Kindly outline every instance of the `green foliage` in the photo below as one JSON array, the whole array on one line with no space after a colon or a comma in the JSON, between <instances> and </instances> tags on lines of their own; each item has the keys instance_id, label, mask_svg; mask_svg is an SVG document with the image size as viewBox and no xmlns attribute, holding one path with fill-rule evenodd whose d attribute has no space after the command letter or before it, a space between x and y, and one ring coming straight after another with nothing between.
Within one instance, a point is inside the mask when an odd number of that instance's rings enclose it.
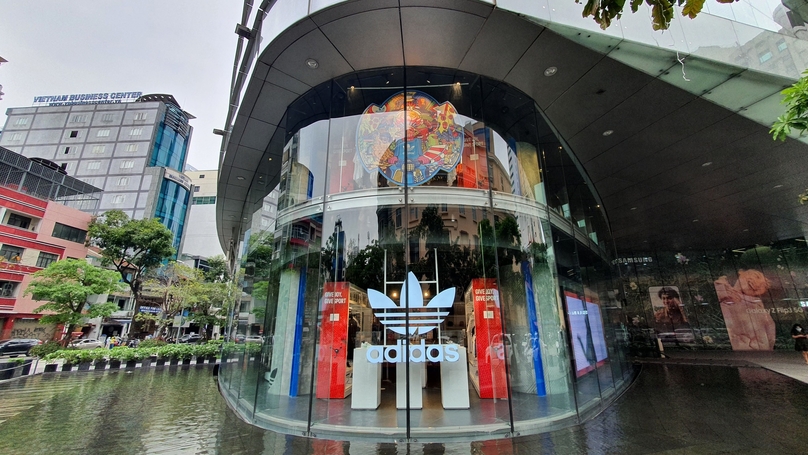
<instances>
[{"instance_id":1,"label":"green foliage","mask_svg":"<svg viewBox=\"0 0 808 455\"><path fill-rule=\"evenodd\" d=\"M44 359L45 361L50 362L60 359L64 360L65 363L78 363L78 359L80 354L80 350L76 349L61 349L45 356Z\"/></svg>"},{"instance_id":2,"label":"green foliage","mask_svg":"<svg viewBox=\"0 0 808 455\"><path fill-rule=\"evenodd\" d=\"M252 234L248 242L248 254L244 261L246 268L250 270L245 274L259 278L265 278L269 276L273 252L273 246L274 238L272 234L267 232L256 234Z\"/></svg>"},{"instance_id":3,"label":"green foliage","mask_svg":"<svg viewBox=\"0 0 808 455\"><path fill-rule=\"evenodd\" d=\"M158 348L167 344L165 341L156 339L147 339L140 342L138 349L153 348Z\"/></svg>"},{"instance_id":4,"label":"green foliage","mask_svg":"<svg viewBox=\"0 0 808 455\"><path fill-rule=\"evenodd\" d=\"M226 259L221 254L207 259L208 266L208 270L204 272L205 281L213 283L222 283L230 281L230 275Z\"/></svg>"},{"instance_id":5,"label":"green foliage","mask_svg":"<svg viewBox=\"0 0 808 455\"><path fill-rule=\"evenodd\" d=\"M113 348L109 350L109 358L112 360L118 360L124 362L137 359L136 349L131 348L123 346L119 346Z\"/></svg>"},{"instance_id":6,"label":"green foliage","mask_svg":"<svg viewBox=\"0 0 808 455\"><path fill-rule=\"evenodd\" d=\"M791 86L785 89L781 93L783 96L782 104L786 104L786 112L777 119L773 124L770 133L775 140L780 140L784 141L793 130L801 136L808 130L808 69L802 73L802 77Z\"/></svg>"},{"instance_id":7,"label":"green foliage","mask_svg":"<svg viewBox=\"0 0 808 455\"><path fill-rule=\"evenodd\" d=\"M66 259L51 263L48 267L35 273L31 282L25 291L25 295L31 295L34 300L48 302L33 311L39 313L46 311L54 313L44 315L39 321L44 324L65 324L71 327L81 322L83 318L107 317L118 308L112 303L86 304L88 297L93 295L110 293L120 289L119 277L117 273L94 266L82 260L72 259Z\"/></svg>"},{"instance_id":8,"label":"green foliage","mask_svg":"<svg viewBox=\"0 0 808 455\"><path fill-rule=\"evenodd\" d=\"M636 13L642 4L646 3L651 9L651 17L653 30L667 30L674 15L674 6L682 7L682 15L694 19L702 10L706 0L644 0L630 0L630 8L632 13ZM626 0L587 0L582 13L583 17L591 16L604 30L610 26L615 19L620 19L625 7ZM737 0L715 0L719 3L732 3ZM576 3L581 3L581 0L576 0Z\"/></svg>"},{"instance_id":9,"label":"green foliage","mask_svg":"<svg viewBox=\"0 0 808 455\"><path fill-rule=\"evenodd\" d=\"M55 341L49 341L39 345L35 346L30 349L30 354L37 357L42 358L63 348L62 347L61 344Z\"/></svg>"}]
</instances>

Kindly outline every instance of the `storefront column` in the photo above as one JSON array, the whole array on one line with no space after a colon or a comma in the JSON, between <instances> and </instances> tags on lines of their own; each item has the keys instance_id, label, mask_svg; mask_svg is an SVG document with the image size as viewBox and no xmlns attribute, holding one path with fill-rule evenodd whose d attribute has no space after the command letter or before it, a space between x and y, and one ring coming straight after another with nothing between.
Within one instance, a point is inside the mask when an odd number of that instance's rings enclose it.
<instances>
[{"instance_id":1,"label":"storefront column","mask_svg":"<svg viewBox=\"0 0 808 455\"><path fill-rule=\"evenodd\" d=\"M3 323L2 327L2 331L0 333L0 339L7 339L11 338L11 334L13 327L15 318L10 316L5 319L4 325Z\"/></svg>"}]
</instances>

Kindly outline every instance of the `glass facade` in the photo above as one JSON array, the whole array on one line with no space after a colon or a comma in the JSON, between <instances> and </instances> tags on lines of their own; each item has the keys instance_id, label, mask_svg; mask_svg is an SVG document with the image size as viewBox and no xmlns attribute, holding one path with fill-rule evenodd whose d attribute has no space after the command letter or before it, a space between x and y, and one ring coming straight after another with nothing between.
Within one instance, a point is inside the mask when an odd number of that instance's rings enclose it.
<instances>
[{"instance_id":1,"label":"glass facade","mask_svg":"<svg viewBox=\"0 0 808 455\"><path fill-rule=\"evenodd\" d=\"M613 247L605 216L586 176L531 98L502 82L454 70L408 67L348 74L313 88L288 107L283 123L284 139L270 143L283 147L276 230L251 234L243 260L244 293L231 314L219 378L224 396L247 421L281 432L339 438L444 440L453 437L479 439L530 433L576 424L600 411L627 383L633 373L626 359L625 320L617 293L620 282L613 269Z\"/></svg>"},{"instance_id":2,"label":"glass facade","mask_svg":"<svg viewBox=\"0 0 808 455\"><path fill-rule=\"evenodd\" d=\"M172 247L178 252L181 243L186 215L187 215L191 192L186 188L176 182L167 179L163 179L157 202L154 216L172 232L173 236L173 240Z\"/></svg>"},{"instance_id":3,"label":"glass facade","mask_svg":"<svg viewBox=\"0 0 808 455\"><path fill-rule=\"evenodd\" d=\"M166 167L182 172L185 161L188 144L190 140L190 127L187 116L182 110L175 106L167 103L163 119L159 124L156 134L151 156L149 162L149 166Z\"/></svg>"}]
</instances>

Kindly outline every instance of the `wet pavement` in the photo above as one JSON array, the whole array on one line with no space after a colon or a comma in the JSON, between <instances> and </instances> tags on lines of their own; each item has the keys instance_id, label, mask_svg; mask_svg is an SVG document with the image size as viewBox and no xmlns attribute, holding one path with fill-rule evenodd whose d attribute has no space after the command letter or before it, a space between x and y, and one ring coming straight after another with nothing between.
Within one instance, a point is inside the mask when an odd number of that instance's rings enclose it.
<instances>
[{"instance_id":1,"label":"wet pavement","mask_svg":"<svg viewBox=\"0 0 808 455\"><path fill-rule=\"evenodd\" d=\"M0 454L245 454L483 454L718 454L733 453L756 454L808 454L804 435L808 427L808 385L742 358L720 359L673 355L674 360L643 362L641 374L625 395L594 419L582 425L541 435L468 443L424 444L385 444L318 440L277 434L246 425L229 410L217 390L210 366L139 369L134 371L78 372L41 375L0 383ZM785 355L778 360L791 360Z\"/></svg>"}]
</instances>

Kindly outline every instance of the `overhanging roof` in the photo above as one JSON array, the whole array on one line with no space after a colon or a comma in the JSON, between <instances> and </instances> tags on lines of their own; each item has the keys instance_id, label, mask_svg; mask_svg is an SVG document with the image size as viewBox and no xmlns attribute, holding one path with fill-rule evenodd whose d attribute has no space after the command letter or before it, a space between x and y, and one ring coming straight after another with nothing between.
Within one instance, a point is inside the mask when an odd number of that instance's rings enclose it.
<instances>
[{"instance_id":1,"label":"overhanging roof","mask_svg":"<svg viewBox=\"0 0 808 455\"><path fill-rule=\"evenodd\" d=\"M230 135L220 173L217 215L220 239L225 250L231 240L238 242L242 223L279 178L282 157L266 154L270 141L283 140L281 122L286 106L312 87L342 74L367 69L402 65L456 68L501 80L527 93L535 100L581 162L603 203L619 250L641 250L659 247L678 249L744 245L803 235L808 221L808 208L799 205L796 195L804 190L808 169L804 159L808 146L798 141L773 142L766 127L780 111L777 93L791 81L690 55L685 65L690 81L682 80L676 53L609 37L588 36L568 27L555 26L553 30L482 2L460 0L432 6L399 6L399 2L352 2L324 10L293 25L266 47L252 73ZM558 68L556 75L547 78L542 71L551 65ZM312 57L320 66L313 70L304 63Z\"/></svg>"}]
</instances>

